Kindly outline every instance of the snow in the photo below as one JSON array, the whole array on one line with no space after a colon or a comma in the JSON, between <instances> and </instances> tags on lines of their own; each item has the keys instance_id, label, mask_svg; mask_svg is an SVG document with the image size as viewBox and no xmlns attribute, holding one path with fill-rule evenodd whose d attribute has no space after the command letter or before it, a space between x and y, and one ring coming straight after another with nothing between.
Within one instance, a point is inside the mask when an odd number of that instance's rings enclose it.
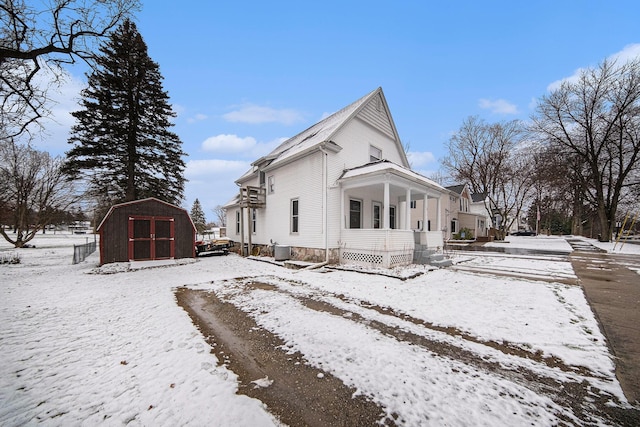
<instances>
[{"instance_id":1,"label":"snow","mask_svg":"<svg viewBox=\"0 0 640 427\"><path fill-rule=\"evenodd\" d=\"M17 252L20 264L0 264L0 348L4 357L0 367L0 424L9 426L41 423L49 425L216 425L261 426L280 425L260 401L238 394L237 376L222 365L183 309L178 306L173 291L180 286L212 290L253 317L259 325L284 339L286 351L299 351L318 372L319 382L329 372L379 404L389 414L398 414L397 423L408 425L521 425L536 420L537 425L557 425L560 419L572 419L572 414L538 390L403 340L372 327L376 323L461 350L514 370L522 368L559 381L585 381L625 402L604 337L580 287L560 282L576 278L565 256L516 256L494 253L460 253L455 264L468 270L411 268L422 273L399 278L344 270L293 270L232 255L161 263L120 263L97 267L97 252L78 265L71 265L74 244L85 243L86 236L46 234L34 239L35 248L15 251L1 242L0 253ZM498 350L487 343L507 344L530 352L558 358L568 366L586 368L569 372ZM515 238L506 244L569 251L564 239L540 236ZM301 302L306 298L327 303L343 314L311 309ZM478 274L474 268L523 273L525 277ZM240 278L272 284L277 291L250 287ZM255 387L269 387L271 378L253 380ZM625 253L633 253L634 245L624 245Z\"/></svg>"},{"instance_id":2,"label":"snow","mask_svg":"<svg viewBox=\"0 0 640 427\"><path fill-rule=\"evenodd\" d=\"M503 247L507 248L512 247L541 250L554 251L570 253L572 249L571 245L564 239L557 236L547 236L543 235L533 236L510 236L512 235L506 237L504 241L497 241L489 242L484 246L493 247Z\"/></svg>"}]
</instances>

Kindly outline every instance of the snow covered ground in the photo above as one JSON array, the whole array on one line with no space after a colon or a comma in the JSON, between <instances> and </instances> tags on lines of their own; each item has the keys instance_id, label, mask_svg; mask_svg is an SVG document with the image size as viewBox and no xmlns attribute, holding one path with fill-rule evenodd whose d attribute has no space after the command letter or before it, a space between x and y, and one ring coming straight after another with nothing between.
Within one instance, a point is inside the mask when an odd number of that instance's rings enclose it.
<instances>
[{"instance_id":1,"label":"snow covered ground","mask_svg":"<svg viewBox=\"0 0 640 427\"><path fill-rule=\"evenodd\" d=\"M560 257L522 257L483 253L459 255L457 264L507 271L525 271L546 280L483 275L449 269L430 271L408 280L348 271L297 271L232 255L188 260L164 267L131 269L124 263L97 268L97 252L81 264L71 265L73 244L84 243L84 236L46 234L34 239L35 248L19 250L20 264L0 264L0 425L182 425L267 426L280 424L260 401L238 394L236 375L221 365L186 313L177 305L173 290L181 286L211 290L254 317L259 325L282 337L288 350L301 352L314 367L329 372L399 417L397 422L407 425L551 425L574 417L571 412L538 390L384 334L367 326L368 321L389 325L436 342L442 342L513 370L523 369L560 382L586 382L626 403L614 373L614 363L581 288L552 281L575 277L568 261ZM483 343L502 343L558 360L579 370L562 370L531 358L521 358ZM513 238L509 245L571 248L560 237ZM309 297L326 302L348 314L339 316L306 308L298 297ZM280 292L256 288L249 291L241 277L274 285ZM369 308L375 305L426 323L432 328ZM0 243L0 252L13 252L5 243ZM635 246L625 245L624 249L634 254ZM366 320L357 323L350 316Z\"/></svg>"}]
</instances>

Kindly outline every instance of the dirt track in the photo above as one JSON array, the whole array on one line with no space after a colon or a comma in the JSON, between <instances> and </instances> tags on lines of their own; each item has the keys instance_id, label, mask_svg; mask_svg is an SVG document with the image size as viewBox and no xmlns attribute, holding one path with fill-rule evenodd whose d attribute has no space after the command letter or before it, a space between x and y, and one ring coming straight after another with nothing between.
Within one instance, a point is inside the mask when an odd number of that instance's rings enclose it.
<instances>
[{"instance_id":1,"label":"dirt track","mask_svg":"<svg viewBox=\"0 0 640 427\"><path fill-rule=\"evenodd\" d=\"M395 425L394 417L385 416L385 410L362 396L353 397L354 390L344 385L339 379L309 366L300 354L289 354L282 350L282 340L260 327L244 312L210 292L185 289L179 289L176 294L179 303L190 315L212 346L218 358L239 376L240 392L259 399L283 422L289 425L329 426L374 425L382 420L386 425ZM415 344L444 357L451 358L503 377L532 389L541 390L556 403L569 408L573 414L587 425L594 415L608 420L611 425L640 425L640 414L634 409L625 410L608 406L608 396L598 397L590 385L583 382L559 382L555 379L524 369L514 371L450 344L430 340L381 323L362 320L353 314L351 320L363 323L399 340ZM540 354L528 352L505 343L481 342L507 354L529 359L569 372L575 369L554 358L543 358ZM393 313L382 307L366 306L420 325L456 336L462 336L460 331L436 327L405 315ZM326 303L305 298L301 302L308 308L343 316L345 312ZM244 283L246 287L276 292L286 292L270 284L251 281ZM267 377L274 382L268 387L256 387L252 381ZM475 341L475 337L463 336L465 340Z\"/></svg>"},{"instance_id":2,"label":"dirt track","mask_svg":"<svg viewBox=\"0 0 640 427\"><path fill-rule=\"evenodd\" d=\"M292 426L328 426L373 425L384 416L384 412L375 404L360 396L353 397L355 390L348 388L339 379L308 366L300 354L288 354L278 348L284 343L277 337L256 325L254 321L231 304L223 302L211 293L180 288L176 294L179 303L189 314L218 356L239 378L241 393L259 399L268 406L269 410L283 422ZM274 382L267 387L259 387L251 381L268 378Z\"/></svg>"}]
</instances>

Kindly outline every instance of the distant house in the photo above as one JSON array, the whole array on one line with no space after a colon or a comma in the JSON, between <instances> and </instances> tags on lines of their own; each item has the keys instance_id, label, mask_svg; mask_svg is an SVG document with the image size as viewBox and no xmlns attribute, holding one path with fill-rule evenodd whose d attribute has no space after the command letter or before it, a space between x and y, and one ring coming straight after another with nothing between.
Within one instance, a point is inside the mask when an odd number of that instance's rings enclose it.
<instances>
[{"instance_id":1,"label":"distant house","mask_svg":"<svg viewBox=\"0 0 640 427\"><path fill-rule=\"evenodd\" d=\"M452 239L454 236L461 237L460 233L462 229L470 230L473 235L464 237L468 238L486 237L488 230L487 216L486 212L479 212L479 210L471 192L466 184L460 184L446 187L450 194L450 206L448 216L450 227L445 238Z\"/></svg>"},{"instance_id":2,"label":"distant house","mask_svg":"<svg viewBox=\"0 0 640 427\"><path fill-rule=\"evenodd\" d=\"M282 246L292 258L318 262L349 263L388 267L412 263L416 241L435 249L443 247L440 214L427 219L429 203L439 212L440 197L447 191L435 182L411 170L382 90L379 88L284 142L269 154L253 162L250 170L236 180L239 190L238 195L226 204L228 237L241 244L246 253L269 252L273 246L282 256ZM414 231L411 226L411 204L418 200L423 201L422 218L434 223L434 232L423 228Z\"/></svg>"},{"instance_id":3,"label":"distant house","mask_svg":"<svg viewBox=\"0 0 640 427\"><path fill-rule=\"evenodd\" d=\"M118 262L188 258L195 258L195 237L196 229L187 211L181 208L154 198L140 200L119 204L112 206L98 227L98 231L100 235L100 264Z\"/></svg>"},{"instance_id":4,"label":"distant house","mask_svg":"<svg viewBox=\"0 0 640 427\"><path fill-rule=\"evenodd\" d=\"M412 201L412 228L416 230L424 229L428 231L437 230L430 219L439 216L443 219L439 228L445 241L456 238L462 238L459 232L463 229L471 230L470 234L463 237L468 240L487 236L491 223L491 218L487 216L483 200L478 196L474 202L474 197L466 184L445 187L446 191L442 193L439 204L432 203L428 206L427 223L423 224L423 200Z\"/></svg>"}]
</instances>

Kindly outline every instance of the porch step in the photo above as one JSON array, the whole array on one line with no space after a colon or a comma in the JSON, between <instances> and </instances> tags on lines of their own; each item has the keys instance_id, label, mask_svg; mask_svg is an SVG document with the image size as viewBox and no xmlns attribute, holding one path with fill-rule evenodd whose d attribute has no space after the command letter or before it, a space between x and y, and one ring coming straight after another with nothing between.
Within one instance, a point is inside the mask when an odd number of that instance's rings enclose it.
<instances>
[{"instance_id":1,"label":"porch step","mask_svg":"<svg viewBox=\"0 0 640 427\"><path fill-rule=\"evenodd\" d=\"M430 249L425 245L419 245L415 245L413 262L416 264L429 265L440 267L445 267L449 266L453 264L451 260L445 257L443 253L437 251L432 248Z\"/></svg>"}]
</instances>

